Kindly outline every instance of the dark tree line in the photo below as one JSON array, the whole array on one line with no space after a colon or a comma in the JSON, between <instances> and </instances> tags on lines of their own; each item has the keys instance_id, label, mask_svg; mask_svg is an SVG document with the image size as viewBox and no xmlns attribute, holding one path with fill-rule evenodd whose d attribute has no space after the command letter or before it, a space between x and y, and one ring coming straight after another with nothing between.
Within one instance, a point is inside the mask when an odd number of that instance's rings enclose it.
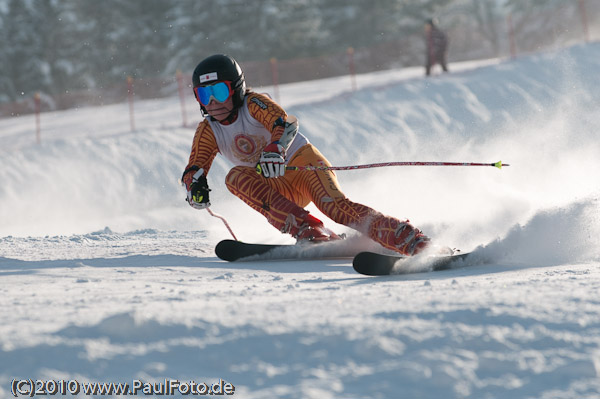
<instances>
[{"instance_id":1,"label":"dark tree line","mask_svg":"<svg viewBox=\"0 0 600 399\"><path fill-rule=\"evenodd\" d=\"M480 34L482 45L499 50L497 26L489 22L495 18L503 21L504 13L511 10L530 15L549 5L556 4L560 0L533 0L524 2L511 0L184 0L0 0L0 102L13 101L36 92L57 95L70 91L103 88L123 82L127 76L146 78L173 77L177 69L189 72L203 56L218 52L233 54L241 62L264 61L274 57L282 60L323 55L342 52L347 48L375 47L401 38L421 35L424 20L435 15L445 17L444 25L450 29L453 25L468 26L468 30ZM414 59L413 65L421 64L421 59Z\"/></svg>"}]
</instances>

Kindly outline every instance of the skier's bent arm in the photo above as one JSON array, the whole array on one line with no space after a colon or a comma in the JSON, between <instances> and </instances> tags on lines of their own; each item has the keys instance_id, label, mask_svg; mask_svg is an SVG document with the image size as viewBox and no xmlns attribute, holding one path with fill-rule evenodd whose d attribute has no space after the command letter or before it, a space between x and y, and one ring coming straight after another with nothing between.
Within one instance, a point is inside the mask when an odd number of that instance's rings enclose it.
<instances>
[{"instance_id":1,"label":"skier's bent arm","mask_svg":"<svg viewBox=\"0 0 600 399\"><path fill-rule=\"evenodd\" d=\"M195 171L201 168L204 170L204 175L207 175L214 159L218 152L218 148L214 134L209 124L205 121L204 121L199 124L194 137L191 151L188 163L183 173L182 180L188 190L192 182Z\"/></svg>"},{"instance_id":2,"label":"skier's bent arm","mask_svg":"<svg viewBox=\"0 0 600 399\"><path fill-rule=\"evenodd\" d=\"M275 178L283 176L285 172L285 156L298 131L296 118L292 116L288 116L283 108L266 96L254 93L252 93L247 97L248 108L250 115L264 126L271 134L271 143L264 148L256 168L257 172L268 178Z\"/></svg>"},{"instance_id":3,"label":"skier's bent arm","mask_svg":"<svg viewBox=\"0 0 600 399\"><path fill-rule=\"evenodd\" d=\"M187 191L187 195L186 199L190 206L196 209L204 209L210 207L209 194L209 190L206 176L218 151L218 149L214 135L208 123L204 121L199 124L195 135L188 164L182 175L182 180L186 187Z\"/></svg>"}]
</instances>

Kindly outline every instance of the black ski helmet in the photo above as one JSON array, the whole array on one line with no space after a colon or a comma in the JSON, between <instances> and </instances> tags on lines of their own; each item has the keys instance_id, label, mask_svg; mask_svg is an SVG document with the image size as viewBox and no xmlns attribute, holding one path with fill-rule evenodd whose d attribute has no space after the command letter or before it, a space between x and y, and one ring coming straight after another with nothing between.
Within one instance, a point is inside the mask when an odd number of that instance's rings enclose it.
<instances>
[{"instance_id":1,"label":"black ski helmet","mask_svg":"<svg viewBox=\"0 0 600 399\"><path fill-rule=\"evenodd\" d=\"M193 73L192 81L194 89L199 86L209 85L221 81L231 81L231 87L234 92L232 96L234 108L238 108L242 105L246 90L246 84L243 72L239 64L230 56L223 54L216 54L206 58L197 65ZM203 106L200 107L205 111Z\"/></svg>"}]
</instances>

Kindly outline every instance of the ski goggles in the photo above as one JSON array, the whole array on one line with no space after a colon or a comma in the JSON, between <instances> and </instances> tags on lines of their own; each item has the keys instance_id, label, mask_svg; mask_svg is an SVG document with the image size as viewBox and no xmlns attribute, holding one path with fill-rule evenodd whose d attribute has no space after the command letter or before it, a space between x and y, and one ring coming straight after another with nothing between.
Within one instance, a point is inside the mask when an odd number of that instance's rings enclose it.
<instances>
[{"instance_id":1,"label":"ski goggles","mask_svg":"<svg viewBox=\"0 0 600 399\"><path fill-rule=\"evenodd\" d=\"M223 81L207 86L199 86L194 88L194 92L198 101L205 106L209 104L212 97L218 102L222 103L229 99L232 94L231 83L230 81Z\"/></svg>"}]
</instances>

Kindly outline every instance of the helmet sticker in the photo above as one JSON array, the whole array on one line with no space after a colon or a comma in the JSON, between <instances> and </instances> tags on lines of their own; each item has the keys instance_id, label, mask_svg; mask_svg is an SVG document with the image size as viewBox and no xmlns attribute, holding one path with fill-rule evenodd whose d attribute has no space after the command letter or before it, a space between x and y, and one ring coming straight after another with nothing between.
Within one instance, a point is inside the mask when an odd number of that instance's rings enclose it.
<instances>
[{"instance_id":1,"label":"helmet sticker","mask_svg":"<svg viewBox=\"0 0 600 399\"><path fill-rule=\"evenodd\" d=\"M210 81L219 79L216 72L212 72L200 76L200 83L204 83Z\"/></svg>"}]
</instances>

